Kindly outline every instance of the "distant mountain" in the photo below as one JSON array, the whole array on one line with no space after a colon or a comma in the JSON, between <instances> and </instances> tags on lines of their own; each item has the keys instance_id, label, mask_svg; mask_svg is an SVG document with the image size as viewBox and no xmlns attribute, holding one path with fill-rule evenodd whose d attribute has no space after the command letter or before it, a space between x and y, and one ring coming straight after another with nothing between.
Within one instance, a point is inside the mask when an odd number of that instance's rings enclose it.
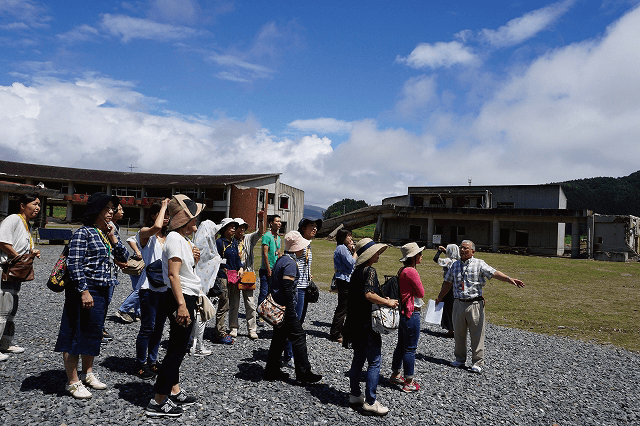
<instances>
[{"instance_id":1,"label":"distant mountain","mask_svg":"<svg viewBox=\"0 0 640 426\"><path fill-rule=\"evenodd\" d=\"M600 214L615 214L640 216L640 170L628 176L619 178L605 177L600 177L574 180L560 183L567 198L567 209L588 209Z\"/></svg>"},{"instance_id":2,"label":"distant mountain","mask_svg":"<svg viewBox=\"0 0 640 426\"><path fill-rule=\"evenodd\" d=\"M323 213L324 213L326 209L320 207L308 205L304 205L304 217L307 217L313 219L322 219L323 217Z\"/></svg>"}]
</instances>

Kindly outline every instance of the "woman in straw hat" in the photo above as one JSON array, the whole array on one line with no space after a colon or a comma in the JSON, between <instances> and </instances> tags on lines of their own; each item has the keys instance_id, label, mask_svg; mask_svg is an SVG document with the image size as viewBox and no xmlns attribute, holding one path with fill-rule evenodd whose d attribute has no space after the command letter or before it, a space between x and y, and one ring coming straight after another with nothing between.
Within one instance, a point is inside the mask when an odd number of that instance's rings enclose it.
<instances>
[{"instance_id":1,"label":"woman in straw hat","mask_svg":"<svg viewBox=\"0 0 640 426\"><path fill-rule=\"evenodd\" d=\"M165 282L171 287L164 299L165 307L170 322L169 341L167 351L160 367L154 388L155 394L145 409L146 415L154 417L176 417L181 415L183 411L182 407L194 404L196 400L193 396L188 396L179 386L179 370L187 349L192 329L197 300L202 288L201 279L195 272L195 266L200 256L199 250L186 238L196 232L196 218L203 209L203 204L196 203L183 194L173 196L167 207L170 217L167 236L162 251L163 277Z\"/></svg>"},{"instance_id":2,"label":"woman in straw hat","mask_svg":"<svg viewBox=\"0 0 640 426\"><path fill-rule=\"evenodd\" d=\"M372 304L385 305L389 307L397 307L399 301L382 297L377 294L379 284L376 271L372 265L378 261L381 253L388 247L384 244L376 243L369 238L364 238L357 243L355 248L357 257L355 269L351 277L347 305L347 317L344 330L343 345L351 345L354 351L350 372L350 391L349 404L354 405L361 405L366 412L376 415L385 415L390 410L379 403L376 396L381 360L381 335L372 330L371 319ZM359 381L362 369L366 360L368 364L365 395L361 393Z\"/></svg>"},{"instance_id":3,"label":"woman in straw hat","mask_svg":"<svg viewBox=\"0 0 640 426\"><path fill-rule=\"evenodd\" d=\"M297 290L295 282L299 275L299 271L296 262L296 258L302 255L311 242L305 238L297 231L291 231L285 235L284 241L285 247L285 254L279 258L274 267L272 275L272 282L270 286L270 292L275 302L285 306L284 321L278 326L274 327L273 333L264 374L264 380L283 380L288 378L288 374L280 370L280 358L285 347L285 343L287 339L291 342L295 361L296 380L303 383L313 383L321 380L322 376L312 373L308 357L305 332L295 310L295 299L297 295Z\"/></svg>"},{"instance_id":4,"label":"woman in straw hat","mask_svg":"<svg viewBox=\"0 0 640 426\"><path fill-rule=\"evenodd\" d=\"M119 204L118 198L99 191L88 198L86 211L82 219L84 226L78 229L70 239L67 261L67 269L72 280L70 284L65 286L65 299L59 332L54 351L62 352L68 380L66 389L75 399L89 399L93 395L85 386L100 390L107 387L93 372L94 357L100 354L103 331L108 305L110 287L117 284L115 277L115 267L112 262L112 257L121 262L126 262L129 255L127 250L118 237L111 222L115 207ZM82 359L82 373L79 377L77 369L80 355Z\"/></svg>"},{"instance_id":5,"label":"woman in straw hat","mask_svg":"<svg viewBox=\"0 0 640 426\"><path fill-rule=\"evenodd\" d=\"M389 380L395 384L401 385L404 392L413 392L419 390L420 386L414 379L415 354L420 334L420 312L423 305L424 289L416 267L422 260L424 247L419 247L417 243L413 242L400 247L403 256L400 260L405 265L398 271L398 278L401 308L401 313L398 334L398 341L392 359L392 374ZM404 365L404 379L400 373L400 369Z\"/></svg>"}]
</instances>

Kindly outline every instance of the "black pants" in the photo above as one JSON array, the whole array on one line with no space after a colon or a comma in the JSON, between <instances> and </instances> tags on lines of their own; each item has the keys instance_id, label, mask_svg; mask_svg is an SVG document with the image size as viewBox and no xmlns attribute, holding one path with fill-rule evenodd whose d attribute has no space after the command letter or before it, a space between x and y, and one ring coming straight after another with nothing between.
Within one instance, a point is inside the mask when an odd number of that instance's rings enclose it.
<instances>
[{"instance_id":1,"label":"black pants","mask_svg":"<svg viewBox=\"0 0 640 426\"><path fill-rule=\"evenodd\" d=\"M308 358L306 342L306 335L301 323L297 316L294 303L294 292L298 293L295 286L286 286L285 291L287 301L285 311L285 316L282 324L274 328L273 334L269 350L267 363L265 369L265 374L271 374L280 370L280 361L287 339L291 342L295 363L296 376L300 377L310 372L311 368Z\"/></svg>"},{"instance_id":2,"label":"black pants","mask_svg":"<svg viewBox=\"0 0 640 426\"><path fill-rule=\"evenodd\" d=\"M330 339L335 340L342 338L343 330L347 312L347 307L348 289L349 283L341 279L336 279L336 283L338 290L338 303L334 315L330 332Z\"/></svg>"},{"instance_id":3,"label":"black pants","mask_svg":"<svg viewBox=\"0 0 640 426\"><path fill-rule=\"evenodd\" d=\"M163 395L170 395L171 388L175 385L179 383L179 370L187 349L193 325L197 296L183 294L185 301L191 320L188 326L179 325L176 320L174 314L178 308L178 304L170 288L165 298L165 307L170 324L169 337L169 342L166 354L159 369L154 389L155 393Z\"/></svg>"}]
</instances>

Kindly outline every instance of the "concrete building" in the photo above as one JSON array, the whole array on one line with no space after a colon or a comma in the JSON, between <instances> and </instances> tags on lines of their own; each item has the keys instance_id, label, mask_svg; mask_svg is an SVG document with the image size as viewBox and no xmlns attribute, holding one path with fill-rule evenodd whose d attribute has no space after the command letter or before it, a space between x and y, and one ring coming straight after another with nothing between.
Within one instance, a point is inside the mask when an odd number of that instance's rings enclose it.
<instances>
[{"instance_id":1,"label":"concrete building","mask_svg":"<svg viewBox=\"0 0 640 426\"><path fill-rule=\"evenodd\" d=\"M87 199L91 193L102 191L119 197L124 208L125 215L121 223L133 225L141 223L144 219L146 210L156 200L182 193L197 201L206 204L201 219L209 219L218 223L225 217L242 217L254 230L257 226L257 212L263 209L269 214L279 214L284 222L283 232L302 218L304 209L304 191L280 182L280 173L236 175L180 175L118 172L82 169L0 161L0 175L4 181L27 185L40 184L53 192L46 199L45 214L52 216L54 206L66 206L66 222L78 221L85 211ZM0 202L0 217L6 216L8 212Z\"/></svg>"}]
</instances>

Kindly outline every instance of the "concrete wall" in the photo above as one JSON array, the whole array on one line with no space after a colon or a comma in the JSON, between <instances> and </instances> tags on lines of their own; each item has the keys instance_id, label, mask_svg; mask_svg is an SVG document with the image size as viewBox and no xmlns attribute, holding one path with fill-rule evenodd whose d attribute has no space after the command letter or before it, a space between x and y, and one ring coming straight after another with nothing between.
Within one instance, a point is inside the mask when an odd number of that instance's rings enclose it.
<instances>
[{"instance_id":1,"label":"concrete wall","mask_svg":"<svg viewBox=\"0 0 640 426\"><path fill-rule=\"evenodd\" d=\"M492 194L491 201L491 208L497 208L499 203L510 202L514 202L514 208L535 208L562 209L566 208L566 197L560 186L552 185L543 185L539 186L514 186L492 187L489 188Z\"/></svg>"},{"instance_id":2,"label":"concrete wall","mask_svg":"<svg viewBox=\"0 0 640 426\"><path fill-rule=\"evenodd\" d=\"M278 182L274 208L275 214L280 215L282 222L287 226L280 229L282 233L294 230L296 230L299 222L303 217L304 213L304 191L294 187ZM287 209L279 208L279 198L285 195L289 197L289 204Z\"/></svg>"},{"instance_id":3,"label":"concrete wall","mask_svg":"<svg viewBox=\"0 0 640 426\"><path fill-rule=\"evenodd\" d=\"M624 256L614 259L609 259L612 253L618 253L637 254L640 235L640 218L634 216L612 215L594 215L593 245L594 253L594 257L598 259L605 256L606 260L627 260ZM605 255L603 253L610 253Z\"/></svg>"},{"instance_id":4,"label":"concrete wall","mask_svg":"<svg viewBox=\"0 0 640 426\"><path fill-rule=\"evenodd\" d=\"M410 198L408 195L403 195L401 196L389 197L382 200L382 205L393 205L391 204L398 206L409 206L409 202Z\"/></svg>"}]
</instances>

